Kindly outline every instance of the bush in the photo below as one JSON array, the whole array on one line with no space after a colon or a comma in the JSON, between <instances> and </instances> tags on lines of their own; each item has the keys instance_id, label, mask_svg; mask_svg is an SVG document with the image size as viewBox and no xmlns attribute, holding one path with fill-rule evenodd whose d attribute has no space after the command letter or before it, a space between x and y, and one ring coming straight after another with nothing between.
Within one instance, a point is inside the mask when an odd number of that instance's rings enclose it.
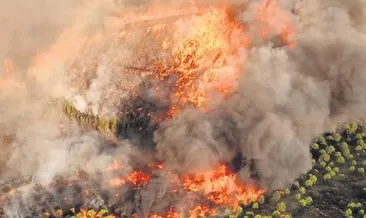
<instances>
[{"instance_id":1,"label":"bush","mask_svg":"<svg viewBox=\"0 0 366 218\"><path fill-rule=\"evenodd\" d=\"M335 173L339 173L339 171L340 171L338 167L334 167L333 170Z\"/></svg>"},{"instance_id":2,"label":"bush","mask_svg":"<svg viewBox=\"0 0 366 218\"><path fill-rule=\"evenodd\" d=\"M366 160L363 160L362 163L363 166L366 166Z\"/></svg>"},{"instance_id":3,"label":"bush","mask_svg":"<svg viewBox=\"0 0 366 218\"><path fill-rule=\"evenodd\" d=\"M305 199L307 203L307 204L311 204L313 202L311 197L309 196L305 198Z\"/></svg>"},{"instance_id":4,"label":"bush","mask_svg":"<svg viewBox=\"0 0 366 218\"><path fill-rule=\"evenodd\" d=\"M297 200L300 200L301 198L301 194L299 193L298 192L295 196L296 201Z\"/></svg>"},{"instance_id":5,"label":"bush","mask_svg":"<svg viewBox=\"0 0 366 218\"><path fill-rule=\"evenodd\" d=\"M329 154L326 153L322 154L319 158L319 160L326 162L329 162L330 161L330 157Z\"/></svg>"},{"instance_id":6,"label":"bush","mask_svg":"<svg viewBox=\"0 0 366 218\"><path fill-rule=\"evenodd\" d=\"M324 168L325 166L326 168L326 163L323 161L321 161L320 164L320 166Z\"/></svg>"},{"instance_id":7,"label":"bush","mask_svg":"<svg viewBox=\"0 0 366 218\"><path fill-rule=\"evenodd\" d=\"M305 185L306 187L310 187L314 184L313 183L310 179L305 181Z\"/></svg>"},{"instance_id":8,"label":"bush","mask_svg":"<svg viewBox=\"0 0 366 218\"><path fill-rule=\"evenodd\" d=\"M324 181L326 181L330 180L332 176L328 173L324 175L323 176Z\"/></svg>"},{"instance_id":9,"label":"bush","mask_svg":"<svg viewBox=\"0 0 366 218\"><path fill-rule=\"evenodd\" d=\"M298 203L299 203L301 207L306 207L307 205L307 203L305 199L300 199Z\"/></svg>"},{"instance_id":10,"label":"bush","mask_svg":"<svg viewBox=\"0 0 366 218\"><path fill-rule=\"evenodd\" d=\"M301 194L305 194L306 192L305 188L304 187L300 187L299 190L300 195Z\"/></svg>"},{"instance_id":11,"label":"bush","mask_svg":"<svg viewBox=\"0 0 366 218\"><path fill-rule=\"evenodd\" d=\"M259 204L255 202L254 204L253 202L252 208L254 209L258 209L259 208Z\"/></svg>"},{"instance_id":12,"label":"bush","mask_svg":"<svg viewBox=\"0 0 366 218\"><path fill-rule=\"evenodd\" d=\"M285 212L286 210L286 204L282 201L278 203L276 207L277 210L281 212Z\"/></svg>"},{"instance_id":13,"label":"bush","mask_svg":"<svg viewBox=\"0 0 366 218\"><path fill-rule=\"evenodd\" d=\"M357 161L356 160L352 160L350 163L351 166L356 166L357 165Z\"/></svg>"},{"instance_id":14,"label":"bush","mask_svg":"<svg viewBox=\"0 0 366 218\"><path fill-rule=\"evenodd\" d=\"M358 173L363 174L365 173L365 169L361 167L362 168L359 168L357 169Z\"/></svg>"},{"instance_id":15,"label":"bush","mask_svg":"<svg viewBox=\"0 0 366 218\"><path fill-rule=\"evenodd\" d=\"M342 156L342 153L338 151L333 154L335 155L333 156L338 157Z\"/></svg>"},{"instance_id":16,"label":"bush","mask_svg":"<svg viewBox=\"0 0 366 218\"><path fill-rule=\"evenodd\" d=\"M332 171L330 171L329 174L332 178L333 177L336 175L336 172Z\"/></svg>"},{"instance_id":17,"label":"bush","mask_svg":"<svg viewBox=\"0 0 366 218\"><path fill-rule=\"evenodd\" d=\"M333 146L329 146L326 148L326 152L330 155L334 152L335 152L335 148Z\"/></svg>"},{"instance_id":18,"label":"bush","mask_svg":"<svg viewBox=\"0 0 366 218\"><path fill-rule=\"evenodd\" d=\"M348 208L348 209L345 210L344 215L347 217L352 216L352 210Z\"/></svg>"},{"instance_id":19,"label":"bush","mask_svg":"<svg viewBox=\"0 0 366 218\"><path fill-rule=\"evenodd\" d=\"M328 172L332 171L332 168L329 166L328 166L324 169Z\"/></svg>"},{"instance_id":20,"label":"bush","mask_svg":"<svg viewBox=\"0 0 366 218\"><path fill-rule=\"evenodd\" d=\"M345 163L345 158L343 156L339 156L338 158L337 156L336 162L339 163Z\"/></svg>"},{"instance_id":21,"label":"bush","mask_svg":"<svg viewBox=\"0 0 366 218\"><path fill-rule=\"evenodd\" d=\"M280 211L276 210L274 212L273 210L272 216L275 217L280 217L281 215Z\"/></svg>"},{"instance_id":22,"label":"bush","mask_svg":"<svg viewBox=\"0 0 366 218\"><path fill-rule=\"evenodd\" d=\"M355 171L355 166L351 166L347 169L352 172Z\"/></svg>"},{"instance_id":23,"label":"bush","mask_svg":"<svg viewBox=\"0 0 366 218\"><path fill-rule=\"evenodd\" d=\"M316 151L319 150L319 145L317 143L313 143L311 146L311 150L312 149Z\"/></svg>"}]
</instances>

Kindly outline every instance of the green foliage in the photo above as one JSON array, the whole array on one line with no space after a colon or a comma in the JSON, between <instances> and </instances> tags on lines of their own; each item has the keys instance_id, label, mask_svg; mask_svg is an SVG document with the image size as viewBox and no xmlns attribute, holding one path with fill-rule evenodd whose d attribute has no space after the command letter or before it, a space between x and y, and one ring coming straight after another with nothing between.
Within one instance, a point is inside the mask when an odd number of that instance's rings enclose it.
<instances>
[{"instance_id":1,"label":"green foliage","mask_svg":"<svg viewBox=\"0 0 366 218\"><path fill-rule=\"evenodd\" d=\"M252 204L252 208L254 209L258 209L259 208L259 204L256 202Z\"/></svg>"},{"instance_id":2,"label":"green foliage","mask_svg":"<svg viewBox=\"0 0 366 218\"><path fill-rule=\"evenodd\" d=\"M319 158L320 161L329 162L330 160L330 155L326 153L322 154Z\"/></svg>"},{"instance_id":3,"label":"green foliage","mask_svg":"<svg viewBox=\"0 0 366 218\"><path fill-rule=\"evenodd\" d=\"M305 199L305 200L307 203L307 205L312 203L312 198L309 196L308 195Z\"/></svg>"},{"instance_id":4,"label":"green foliage","mask_svg":"<svg viewBox=\"0 0 366 218\"><path fill-rule=\"evenodd\" d=\"M328 173L327 173L324 175L323 176L324 181L327 181L331 179L333 177Z\"/></svg>"},{"instance_id":5,"label":"green foliage","mask_svg":"<svg viewBox=\"0 0 366 218\"><path fill-rule=\"evenodd\" d=\"M274 212L273 210L272 216L275 217L280 217L281 215L280 211L276 210Z\"/></svg>"},{"instance_id":6,"label":"green foliage","mask_svg":"<svg viewBox=\"0 0 366 218\"><path fill-rule=\"evenodd\" d=\"M306 207L307 205L307 201L304 199L300 199L298 202L301 207Z\"/></svg>"},{"instance_id":7,"label":"green foliage","mask_svg":"<svg viewBox=\"0 0 366 218\"><path fill-rule=\"evenodd\" d=\"M329 174L332 178L333 177L336 175L336 172L332 171L330 171Z\"/></svg>"},{"instance_id":8,"label":"green foliage","mask_svg":"<svg viewBox=\"0 0 366 218\"><path fill-rule=\"evenodd\" d=\"M344 215L347 217L352 216L352 210L348 208L348 210L347 208L344 212Z\"/></svg>"},{"instance_id":9,"label":"green foliage","mask_svg":"<svg viewBox=\"0 0 366 218\"><path fill-rule=\"evenodd\" d=\"M363 174L365 173L365 169L361 167L362 168L358 168L357 171L358 173Z\"/></svg>"},{"instance_id":10,"label":"green foliage","mask_svg":"<svg viewBox=\"0 0 366 218\"><path fill-rule=\"evenodd\" d=\"M305 181L305 185L306 187L310 187L314 184L313 183L310 179Z\"/></svg>"},{"instance_id":11,"label":"green foliage","mask_svg":"<svg viewBox=\"0 0 366 218\"><path fill-rule=\"evenodd\" d=\"M276 207L277 210L281 212L285 212L286 210L286 206L285 202L282 201L278 203Z\"/></svg>"},{"instance_id":12,"label":"green foliage","mask_svg":"<svg viewBox=\"0 0 366 218\"><path fill-rule=\"evenodd\" d=\"M337 163L345 163L345 158L342 156L338 156L336 160Z\"/></svg>"},{"instance_id":13,"label":"green foliage","mask_svg":"<svg viewBox=\"0 0 366 218\"><path fill-rule=\"evenodd\" d=\"M356 166L357 165L357 161L356 160L352 160L350 163L351 166Z\"/></svg>"},{"instance_id":14,"label":"green foliage","mask_svg":"<svg viewBox=\"0 0 366 218\"><path fill-rule=\"evenodd\" d=\"M301 194L305 194L306 192L305 188L304 187L300 187L299 190L300 195Z\"/></svg>"},{"instance_id":15,"label":"green foliage","mask_svg":"<svg viewBox=\"0 0 366 218\"><path fill-rule=\"evenodd\" d=\"M326 148L326 152L330 155L335 152L335 148L333 146L329 146Z\"/></svg>"},{"instance_id":16,"label":"green foliage","mask_svg":"<svg viewBox=\"0 0 366 218\"><path fill-rule=\"evenodd\" d=\"M350 166L348 169L349 171L354 172L355 170L355 166Z\"/></svg>"},{"instance_id":17,"label":"green foliage","mask_svg":"<svg viewBox=\"0 0 366 218\"><path fill-rule=\"evenodd\" d=\"M319 150L319 145L317 143L313 143L311 146L311 150L312 149L316 151Z\"/></svg>"},{"instance_id":18,"label":"green foliage","mask_svg":"<svg viewBox=\"0 0 366 218\"><path fill-rule=\"evenodd\" d=\"M275 191L272 195L270 200L272 203L277 202L281 199L282 195L281 195L280 191Z\"/></svg>"}]
</instances>

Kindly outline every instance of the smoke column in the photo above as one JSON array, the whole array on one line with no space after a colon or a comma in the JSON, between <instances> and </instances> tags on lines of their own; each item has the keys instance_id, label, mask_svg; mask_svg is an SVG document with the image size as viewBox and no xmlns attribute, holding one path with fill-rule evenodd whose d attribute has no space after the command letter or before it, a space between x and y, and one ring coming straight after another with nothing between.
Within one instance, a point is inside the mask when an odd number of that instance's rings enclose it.
<instances>
[{"instance_id":1,"label":"smoke column","mask_svg":"<svg viewBox=\"0 0 366 218\"><path fill-rule=\"evenodd\" d=\"M29 1L0 1L0 24L4 30L0 37L0 61L5 64L0 73L0 136L10 138L0 142L0 177L3 183L31 175L33 183L40 183L46 188L55 176L68 176L81 167L99 187L105 187L112 176L105 170L115 158L124 164L126 173L132 170L134 166L156 160L165 164L165 170L183 174L204 171L223 162L232 164L239 156L243 163L239 164L237 174L244 181L255 180L258 185L268 190L284 187L311 168L310 142L315 136L346 121L363 118L366 104L366 54L366 2L362 0L349 1L329 0L228 1L223 5L233 11L229 24L235 23L229 31L213 36L230 38L229 48L223 51L227 56L220 67L213 69L219 78L213 89L220 84L233 84L229 95L223 95L219 90L208 93L204 110L188 103L184 104L171 94L177 77L173 75L160 81L150 75L159 69L166 69L171 65L169 47L196 33L194 27L204 24L201 6L221 7L223 3L218 1L103 1L65 1L52 3L41 0ZM130 107L135 96L140 96L146 104L154 104L155 115L160 117L173 105L178 105L179 111L172 119L163 119L151 136L149 148L145 149L138 137L128 138L120 137L114 145L104 139L95 131L82 129L67 119L60 109L57 99L65 98L73 102L77 109L84 112L87 108L106 117L121 116L123 108ZM137 193L133 202L127 196L121 201L126 211L136 207L143 216L153 209L160 210L170 204L181 205L185 200L166 197L169 184L164 176L158 177ZM27 207L20 206L32 193L26 185L20 188L23 194L7 202L5 210L8 217L24 217L30 213ZM166 36L174 42L162 48L160 42ZM162 65L156 66L156 60L164 60ZM210 63L203 62L203 67L209 67ZM99 201L99 205L107 205L105 201ZM212 51L198 48L201 52ZM207 61L203 55L200 60Z\"/></svg>"}]
</instances>

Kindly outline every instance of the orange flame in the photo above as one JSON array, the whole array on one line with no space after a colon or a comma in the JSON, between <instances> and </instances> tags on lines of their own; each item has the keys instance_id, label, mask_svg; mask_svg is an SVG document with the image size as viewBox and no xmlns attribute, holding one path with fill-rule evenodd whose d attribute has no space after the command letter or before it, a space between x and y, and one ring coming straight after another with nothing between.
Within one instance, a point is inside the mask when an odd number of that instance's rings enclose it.
<instances>
[{"instance_id":1,"label":"orange flame","mask_svg":"<svg viewBox=\"0 0 366 218\"><path fill-rule=\"evenodd\" d=\"M174 85L173 92L174 102L167 114L167 117L174 117L185 105L190 104L198 108L203 108L208 104L208 99L213 92L218 92L227 96L235 89L235 82L240 74L242 63L239 57L238 49L246 47L248 41L243 30L243 26L239 24L233 19L225 8L210 8L201 15L194 17L196 27L189 33L177 31L176 35L171 39L168 38L162 42L162 49L170 49L173 60L172 66L168 69L162 69L163 64L157 63L154 65L158 68L156 77L160 79L165 79L173 75L177 75L177 79Z\"/></svg>"},{"instance_id":2,"label":"orange flame","mask_svg":"<svg viewBox=\"0 0 366 218\"><path fill-rule=\"evenodd\" d=\"M110 180L110 184L113 186L120 186L125 184L128 182L135 186L137 188L144 184L148 183L150 180L150 176L141 171L133 171L127 175L123 177Z\"/></svg>"},{"instance_id":3,"label":"orange flame","mask_svg":"<svg viewBox=\"0 0 366 218\"><path fill-rule=\"evenodd\" d=\"M247 204L255 200L265 192L252 186L248 186L241 182L234 173L230 172L227 166L223 164L219 166L211 172L194 175L188 175L183 178L183 188L188 191L195 192L199 192L203 194L209 201L213 202L217 205L228 206L235 210L239 207L240 203Z\"/></svg>"}]
</instances>

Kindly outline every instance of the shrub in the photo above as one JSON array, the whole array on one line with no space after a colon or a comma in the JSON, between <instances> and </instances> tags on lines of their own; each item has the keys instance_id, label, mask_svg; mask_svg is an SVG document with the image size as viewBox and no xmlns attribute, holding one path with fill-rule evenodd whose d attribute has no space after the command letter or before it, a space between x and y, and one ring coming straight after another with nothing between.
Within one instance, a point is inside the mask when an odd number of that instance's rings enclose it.
<instances>
[{"instance_id":1,"label":"shrub","mask_svg":"<svg viewBox=\"0 0 366 218\"><path fill-rule=\"evenodd\" d=\"M316 150L314 151L319 150L319 145L317 143L313 143L311 146L311 149Z\"/></svg>"},{"instance_id":2,"label":"shrub","mask_svg":"<svg viewBox=\"0 0 366 218\"><path fill-rule=\"evenodd\" d=\"M361 145L357 145L355 148L355 152L356 150L357 152L361 151L363 147Z\"/></svg>"},{"instance_id":3,"label":"shrub","mask_svg":"<svg viewBox=\"0 0 366 218\"><path fill-rule=\"evenodd\" d=\"M312 198L309 196L305 198L305 199L307 203L307 204L311 204L312 202Z\"/></svg>"},{"instance_id":4,"label":"shrub","mask_svg":"<svg viewBox=\"0 0 366 218\"><path fill-rule=\"evenodd\" d=\"M313 183L310 179L305 181L305 185L306 187L310 187L314 184Z\"/></svg>"},{"instance_id":5,"label":"shrub","mask_svg":"<svg viewBox=\"0 0 366 218\"><path fill-rule=\"evenodd\" d=\"M272 195L271 199L269 200L272 202L278 202L281 198L282 197L280 192L279 191L275 191Z\"/></svg>"},{"instance_id":6,"label":"shrub","mask_svg":"<svg viewBox=\"0 0 366 218\"><path fill-rule=\"evenodd\" d=\"M320 164L320 166L324 168L325 166L326 168L326 163L323 161L321 161Z\"/></svg>"},{"instance_id":7,"label":"shrub","mask_svg":"<svg viewBox=\"0 0 366 218\"><path fill-rule=\"evenodd\" d=\"M275 217L280 217L281 215L280 211L276 210L274 212L273 210L272 216Z\"/></svg>"},{"instance_id":8,"label":"shrub","mask_svg":"<svg viewBox=\"0 0 366 218\"><path fill-rule=\"evenodd\" d=\"M347 217L352 216L352 210L348 208L344 211L344 215Z\"/></svg>"},{"instance_id":9,"label":"shrub","mask_svg":"<svg viewBox=\"0 0 366 218\"><path fill-rule=\"evenodd\" d=\"M347 169L352 172L355 171L355 166L351 166Z\"/></svg>"},{"instance_id":10,"label":"shrub","mask_svg":"<svg viewBox=\"0 0 366 218\"><path fill-rule=\"evenodd\" d=\"M365 169L361 167L362 168L359 168L357 169L358 173L363 174L365 173Z\"/></svg>"},{"instance_id":11,"label":"shrub","mask_svg":"<svg viewBox=\"0 0 366 218\"><path fill-rule=\"evenodd\" d=\"M324 169L328 172L329 172L333 169L329 166L328 166Z\"/></svg>"},{"instance_id":12,"label":"shrub","mask_svg":"<svg viewBox=\"0 0 366 218\"><path fill-rule=\"evenodd\" d=\"M324 175L323 176L324 181L330 180L331 179L331 175L328 173Z\"/></svg>"},{"instance_id":13,"label":"shrub","mask_svg":"<svg viewBox=\"0 0 366 218\"><path fill-rule=\"evenodd\" d=\"M339 156L338 158L337 156L336 162L339 163L345 163L345 158L343 156Z\"/></svg>"},{"instance_id":14,"label":"shrub","mask_svg":"<svg viewBox=\"0 0 366 218\"><path fill-rule=\"evenodd\" d=\"M317 181L317 177L314 175L310 175L309 179L314 185Z\"/></svg>"},{"instance_id":15,"label":"shrub","mask_svg":"<svg viewBox=\"0 0 366 218\"><path fill-rule=\"evenodd\" d=\"M323 154L319 157L319 160L321 160L325 162L329 162L330 161L330 157L329 154L325 153Z\"/></svg>"},{"instance_id":16,"label":"shrub","mask_svg":"<svg viewBox=\"0 0 366 218\"><path fill-rule=\"evenodd\" d=\"M297 200L300 200L301 198L301 194L299 193L298 192L295 196L296 201Z\"/></svg>"},{"instance_id":17,"label":"shrub","mask_svg":"<svg viewBox=\"0 0 366 218\"><path fill-rule=\"evenodd\" d=\"M258 209L259 207L259 205L256 201L254 204L253 202L252 208L254 209Z\"/></svg>"},{"instance_id":18,"label":"shrub","mask_svg":"<svg viewBox=\"0 0 366 218\"><path fill-rule=\"evenodd\" d=\"M299 203L301 207L306 207L307 205L307 203L305 199L300 199L298 203Z\"/></svg>"},{"instance_id":19,"label":"shrub","mask_svg":"<svg viewBox=\"0 0 366 218\"><path fill-rule=\"evenodd\" d=\"M356 166L357 165L357 161L356 160L352 160L350 163L351 166Z\"/></svg>"},{"instance_id":20,"label":"shrub","mask_svg":"<svg viewBox=\"0 0 366 218\"><path fill-rule=\"evenodd\" d=\"M335 152L335 148L333 146L329 146L326 148L326 152L330 155L334 152Z\"/></svg>"},{"instance_id":21,"label":"shrub","mask_svg":"<svg viewBox=\"0 0 366 218\"><path fill-rule=\"evenodd\" d=\"M306 192L305 188L304 187L300 187L299 190L300 195L301 194L305 194Z\"/></svg>"},{"instance_id":22,"label":"shrub","mask_svg":"<svg viewBox=\"0 0 366 218\"><path fill-rule=\"evenodd\" d=\"M335 155L333 156L338 157L342 156L342 153L338 151L333 154Z\"/></svg>"},{"instance_id":23,"label":"shrub","mask_svg":"<svg viewBox=\"0 0 366 218\"><path fill-rule=\"evenodd\" d=\"M338 167L334 167L333 170L335 173L339 173L339 168Z\"/></svg>"},{"instance_id":24,"label":"shrub","mask_svg":"<svg viewBox=\"0 0 366 218\"><path fill-rule=\"evenodd\" d=\"M366 166L366 160L363 160L362 163L363 166Z\"/></svg>"},{"instance_id":25,"label":"shrub","mask_svg":"<svg viewBox=\"0 0 366 218\"><path fill-rule=\"evenodd\" d=\"M286 206L285 202L282 201L278 203L276 207L277 210L281 212L285 212L286 210Z\"/></svg>"},{"instance_id":26,"label":"shrub","mask_svg":"<svg viewBox=\"0 0 366 218\"><path fill-rule=\"evenodd\" d=\"M266 196L262 195L258 198L258 203L261 204L265 203L265 197Z\"/></svg>"},{"instance_id":27,"label":"shrub","mask_svg":"<svg viewBox=\"0 0 366 218\"><path fill-rule=\"evenodd\" d=\"M332 171L330 171L329 174L332 178L333 177L336 175L336 172Z\"/></svg>"}]
</instances>

